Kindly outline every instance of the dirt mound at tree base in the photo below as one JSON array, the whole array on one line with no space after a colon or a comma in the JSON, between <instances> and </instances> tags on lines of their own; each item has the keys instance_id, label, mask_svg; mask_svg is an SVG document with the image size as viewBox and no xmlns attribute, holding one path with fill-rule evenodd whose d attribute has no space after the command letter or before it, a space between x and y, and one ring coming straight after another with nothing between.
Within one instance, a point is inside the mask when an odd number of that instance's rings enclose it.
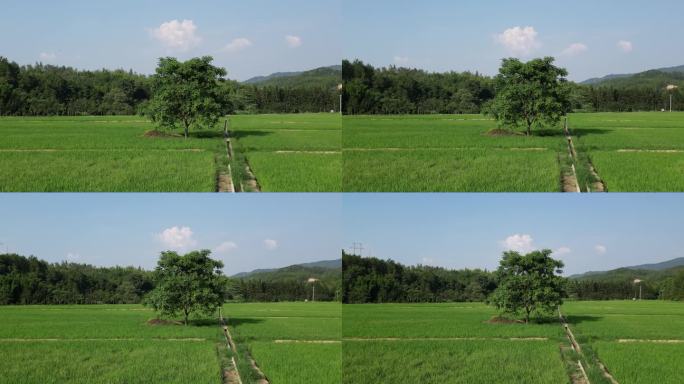
<instances>
[{"instance_id":1,"label":"dirt mound at tree base","mask_svg":"<svg viewBox=\"0 0 684 384\"><path fill-rule=\"evenodd\" d=\"M168 320L155 318L147 321L147 324L156 326L159 325L183 325L182 321Z\"/></svg>"}]
</instances>

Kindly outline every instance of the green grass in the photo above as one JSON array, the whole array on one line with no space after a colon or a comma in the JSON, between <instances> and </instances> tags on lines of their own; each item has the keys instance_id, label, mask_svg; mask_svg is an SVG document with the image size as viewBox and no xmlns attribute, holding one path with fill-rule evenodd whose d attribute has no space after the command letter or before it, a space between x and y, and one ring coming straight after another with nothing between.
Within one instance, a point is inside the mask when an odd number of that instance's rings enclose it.
<instances>
[{"instance_id":1,"label":"green grass","mask_svg":"<svg viewBox=\"0 0 684 384\"><path fill-rule=\"evenodd\" d=\"M0 176L0 192L207 192L216 190L217 173L227 167L225 163L226 151L221 124L212 130L192 132L188 140L178 136L148 137L144 134L154 128L150 122L138 116L107 116L99 117L0 117ZM230 117L236 150L246 157L264 191L339 191L341 183L341 163L339 154L341 143L340 116L333 114L243 115ZM242 177L242 170L236 169L236 182ZM338 152L334 155L318 154L314 152Z\"/></svg>"},{"instance_id":2,"label":"green grass","mask_svg":"<svg viewBox=\"0 0 684 384\"><path fill-rule=\"evenodd\" d=\"M254 152L247 155L250 166L256 177L263 191L296 192L336 192L341 191L341 169L342 165L341 154L337 153L286 153L264 152Z\"/></svg>"},{"instance_id":3,"label":"green grass","mask_svg":"<svg viewBox=\"0 0 684 384\"><path fill-rule=\"evenodd\" d=\"M380 116L344 116L343 121L343 191L393 192L397 191L510 192L544 192L561 190L561 171L569 167L563 157L568 152L560 126L535 131L532 137L517 135L492 136L486 133L496 127L496 122L481 115L428 115ZM579 157L576 166L582 189L594 181L589 172L590 160L594 165L600 178L605 181L609 191L684 191L684 137L684 113L578 113L569 115L569 125ZM681 151L674 153L625 153L618 150L659 151Z\"/></svg>"},{"instance_id":4,"label":"green grass","mask_svg":"<svg viewBox=\"0 0 684 384\"><path fill-rule=\"evenodd\" d=\"M684 344L658 344L636 343L622 344L610 342L596 342L594 345L597 352L618 382L622 384L648 384L652 383L665 384L680 384L684 375L684 365L682 365L682 356L684 356Z\"/></svg>"},{"instance_id":5,"label":"green grass","mask_svg":"<svg viewBox=\"0 0 684 384\"><path fill-rule=\"evenodd\" d=\"M557 158L557 153L549 150L533 151L490 149L422 149L418 150L361 151L345 150L343 157L343 191L354 192L503 192L558 191L560 183L560 168Z\"/></svg>"},{"instance_id":6,"label":"green grass","mask_svg":"<svg viewBox=\"0 0 684 384\"><path fill-rule=\"evenodd\" d=\"M681 357L684 350L684 343L671 344L653 341L657 340L684 340L682 332L684 328L684 304L677 302L655 301L604 301L600 302L569 302L563 305L563 311L580 344L604 364L614 377L621 383L679 383L684 374L684 369L681 364ZM627 342L635 339L638 342Z\"/></svg>"},{"instance_id":7,"label":"green grass","mask_svg":"<svg viewBox=\"0 0 684 384\"><path fill-rule=\"evenodd\" d=\"M567 383L568 379L559 355L557 344L549 342L479 341L464 340L460 341L407 341L385 342L345 342L343 349L343 384L382 383L480 383L484 384L495 383Z\"/></svg>"},{"instance_id":8,"label":"green grass","mask_svg":"<svg viewBox=\"0 0 684 384\"><path fill-rule=\"evenodd\" d=\"M408 116L344 116L343 121L343 191L359 192L507 192L558 191L560 187L560 167L557 156L563 149L564 141L558 136L562 132L546 132L544 136L529 137L518 135L491 136L486 133L496 127L496 122L480 115L414 115Z\"/></svg>"},{"instance_id":9,"label":"green grass","mask_svg":"<svg viewBox=\"0 0 684 384\"><path fill-rule=\"evenodd\" d=\"M613 152L597 151L592 153L591 158L596 169L605 183L608 190L614 192L677 192L684 191L684 152L670 153L630 152Z\"/></svg>"},{"instance_id":10,"label":"green grass","mask_svg":"<svg viewBox=\"0 0 684 384\"><path fill-rule=\"evenodd\" d=\"M497 314L494 309L481 303L454 303L450 304L397 304L343 305L343 383L409 382L414 383L488 383L511 382L544 383L564 383L569 380L559 350L559 345L563 340L563 333L557 322L539 324L501 323L492 323L488 321Z\"/></svg>"},{"instance_id":11,"label":"green grass","mask_svg":"<svg viewBox=\"0 0 684 384\"><path fill-rule=\"evenodd\" d=\"M253 356L263 368L265 374L272 383L289 384L296 384L309 382L320 384L339 384L342 376L341 369L342 362L340 344L277 344L266 342L255 342L250 344Z\"/></svg>"},{"instance_id":12,"label":"green grass","mask_svg":"<svg viewBox=\"0 0 684 384\"><path fill-rule=\"evenodd\" d=\"M278 115L240 115L231 117L231 132L234 142L234 149L237 153L233 168L242 168L246 162L250 167L263 191L294 192L336 192L341 190L341 119L339 114L318 114ZM234 183L239 184L244 175L238 175Z\"/></svg>"},{"instance_id":13,"label":"green grass","mask_svg":"<svg viewBox=\"0 0 684 384\"><path fill-rule=\"evenodd\" d=\"M453 303L451 304L384 304L362 305L344 305L343 310L344 319L343 326L343 337L348 338L440 338L477 337L500 338L531 337L545 337L553 339L560 339L563 335L562 331L556 322L540 324L493 324L487 322L497 314L496 310L482 303Z\"/></svg>"},{"instance_id":14,"label":"green grass","mask_svg":"<svg viewBox=\"0 0 684 384\"><path fill-rule=\"evenodd\" d=\"M206 151L186 152L170 150L68 150L53 152L0 152L0 180L4 181L0 186L0 192L164 192L168 191L181 192L215 192L216 178L214 154Z\"/></svg>"},{"instance_id":15,"label":"green grass","mask_svg":"<svg viewBox=\"0 0 684 384\"><path fill-rule=\"evenodd\" d=\"M260 368L272 383L300 383L306 381L318 383L339 383L341 379L340 364L341 344L340 344L342 316L340 303L269 303L227 304L222 308L228 320L228 325L235 342L246 347L238 356L243 362L247 358L246 354L251 354ZM299 341L339 341L331 344L281 342L294 340Z\"/></svg>"},{"instance_id":16,"label":"green grass","mask_svg":"<svg viewBox=\"0 0 684 384\"><path fill-rule=\"evenodd\" d=\"M219 365L213 342L185 342L162 340L130 341L79 341L69 340L49 342L12 342L0 340L0 373L0 383L14 384L53 383L100 383L105 384L122 383L205 383L217 384L221 382Z\"/></svg>"},{"instance_id":17,"label":"green grass","mask_svg":"<svg viewBox=\"0 0 684 384\"><path fill-rule=\"evenodd\" d=\"M232 354L227 351L222 333L215 318L193 318L190 325L150 325L147 321L156 317L150 309L137 305L33 305L29 306L0 306L0 351L0 383L221 383L221 372ZM245 355L251 353L274 384L301 382L302 377L318 383L339 383L341 379L340 364L341 305L337 303L251 303L225 305L224 313L229 319L229 326L238 346L237 359L244 384L256 383ZM276 342L276 340L333 340L336 344L301 343L293 344Z\"/></svg>"}]
</instances>

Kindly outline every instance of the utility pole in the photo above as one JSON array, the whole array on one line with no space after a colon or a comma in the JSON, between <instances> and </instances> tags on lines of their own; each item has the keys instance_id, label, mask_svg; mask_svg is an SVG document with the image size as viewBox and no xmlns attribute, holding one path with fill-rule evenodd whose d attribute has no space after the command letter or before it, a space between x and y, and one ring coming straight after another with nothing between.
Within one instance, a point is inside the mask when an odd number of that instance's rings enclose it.
<instances>
[{"instance_id":1,"label":"utility pole","mask_svg":"<svg viewBox=\"0 0 684 384\"><path fill-rule=\"evenodd\" d=\"M353 242L351 248L354 255L362 256L362 253L364 249L362 243L358 242Z\"/></svg>"}]
</instances>

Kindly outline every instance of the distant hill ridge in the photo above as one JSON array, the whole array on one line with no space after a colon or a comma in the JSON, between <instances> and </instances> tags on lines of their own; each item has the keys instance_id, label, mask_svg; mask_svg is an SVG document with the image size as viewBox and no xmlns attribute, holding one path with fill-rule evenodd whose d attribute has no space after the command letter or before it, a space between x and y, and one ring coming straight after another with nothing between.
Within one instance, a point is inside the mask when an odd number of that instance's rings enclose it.
<instances>
[{"instance_id":1,"label":"distant hill ridge","mask_svg":"<svg viewBox=\"0 0 684 384\"><path fill-rule=\"evenodd\" d=\"M636 73L628 74L610 74L606 76L598 78L591 78L581 82L580 84L591 85L610 85L614 84L618 85L622 85L632 79L640 80L642 83L644 80L657 79L663 81L667 81L671 78L670 82L676 82L684 79L684 65L669 67L648 70Z\"/></svg>"},{"instance_id":2,"label":"distant hill ridge","mask_svg":"<svg viewBox=\"0 0 684 384\"><path fill-rule=\"evenodd\" d=\"M233 278L256 278L273 277L278 275L282 275L295 272L300 273L327 273L331 271L340 270L341 272L342 264L342 259L336 259L334 260L325 260L321 261L297 264L292 265L280 268L260 269L256 269L252 271L238 273L231 276Z\"/></svg>"},{"instance_id":3,"label":"distant hill ridge","mask_svg":"<svg viewBox=\"0 0 684 384\"><path fill-rule=\"evenodd\" d=\"M315 86L334 87L341 82L341 73L342 69L341 65L333 65L331 66L321 67L305 71L289 72L278 72L264 76L256 76L242 82L244 84L260 86L300 87Z\"/></svg>"},{"instance_id":4,"label":"distant hill ridge","mask_svg":"<svg viewBox=\"0 0 684 384\"><path fill-rule=\"evenodd\" d=\"M582 274L578 274L570 276L571 279L585 279L589 278L596 279L611 279L616 277L620 277L635 276L633 277L667 274L673 273L682 268L684 268L684 257L681 257L662 262L624 267L606 271L590 271Z\"/></svg>"}]
</instances>

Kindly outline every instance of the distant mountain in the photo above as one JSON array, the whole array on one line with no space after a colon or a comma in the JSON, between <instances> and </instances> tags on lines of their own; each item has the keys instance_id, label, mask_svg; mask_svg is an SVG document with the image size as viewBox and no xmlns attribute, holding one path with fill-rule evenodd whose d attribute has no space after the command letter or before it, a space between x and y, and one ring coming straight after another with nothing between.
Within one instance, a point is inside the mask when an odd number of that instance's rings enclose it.
<instances>
[{"instance_id":1,"label":"distant mountain","mask_svg":"<svg viewBox=\"0 0 684 384\"><path fill-rule=\"evenodd\" d=\"M668 261L657 263L637 265L638 266L625 267L629 269L646 270L663 270L678 267L684 266L684 257L680 257Z\"/></svg>"},{"instance_id":2,"label":"distant mountain","mask_svg":"<svg viewBox=\"0 0 684 384\"><path fill-rule=\"evenodd\" d=\"M338 272L341 273L342 262L340 258L335 260L327 260L307 263L297 264L281 268L263 269L258 269L248 272L242 272L231 276L232 278L249 279L276 280L280 280L288 278L306 278L311 277L322 278L318 276L334 274Z\"/></svg>"},{"instance_id":3,"label":"distant mountain","mask_svg":"<svg viewBox=\"0 0 684 384\"><path fill-rule=\"evenodd\" d=\"M643 279L649 277L661 278L664 275L669 275L673 274L679 270L684 268L684 256L663 262L625 267L607 271L590 271L585 273L570 276L571 279L588 279L605 280L628 279L639 278Z\"/></svg>"},{"instance_id":4,"label":"distant mountain","mask_svg":"<svg viewBox=\"0 0 684 384\"><path fill-rule=\"evenodd\" d=\"M579 84L592 85L632 86L652 85L653 86L664 86L671 83L677 84L684 83L684 65L669 67L654 69L632 74L612 74L599 78L595 78L587 79Z\"/></svg>"},{"instance_id":5,"label":"distant mountain","mask_svg":"<svg viewBox=\"0 0 684 384\"><path fill-rule=\"evenodd\" d=\"M336 87L341 81L341 65L334 65L332 66L322 67L306 71L294 72L279 72L264 76L259 76L251 78L242 82L245 84L260 86L300 87L318 86L331 87Z\"/></svg>"}]
</instances>

